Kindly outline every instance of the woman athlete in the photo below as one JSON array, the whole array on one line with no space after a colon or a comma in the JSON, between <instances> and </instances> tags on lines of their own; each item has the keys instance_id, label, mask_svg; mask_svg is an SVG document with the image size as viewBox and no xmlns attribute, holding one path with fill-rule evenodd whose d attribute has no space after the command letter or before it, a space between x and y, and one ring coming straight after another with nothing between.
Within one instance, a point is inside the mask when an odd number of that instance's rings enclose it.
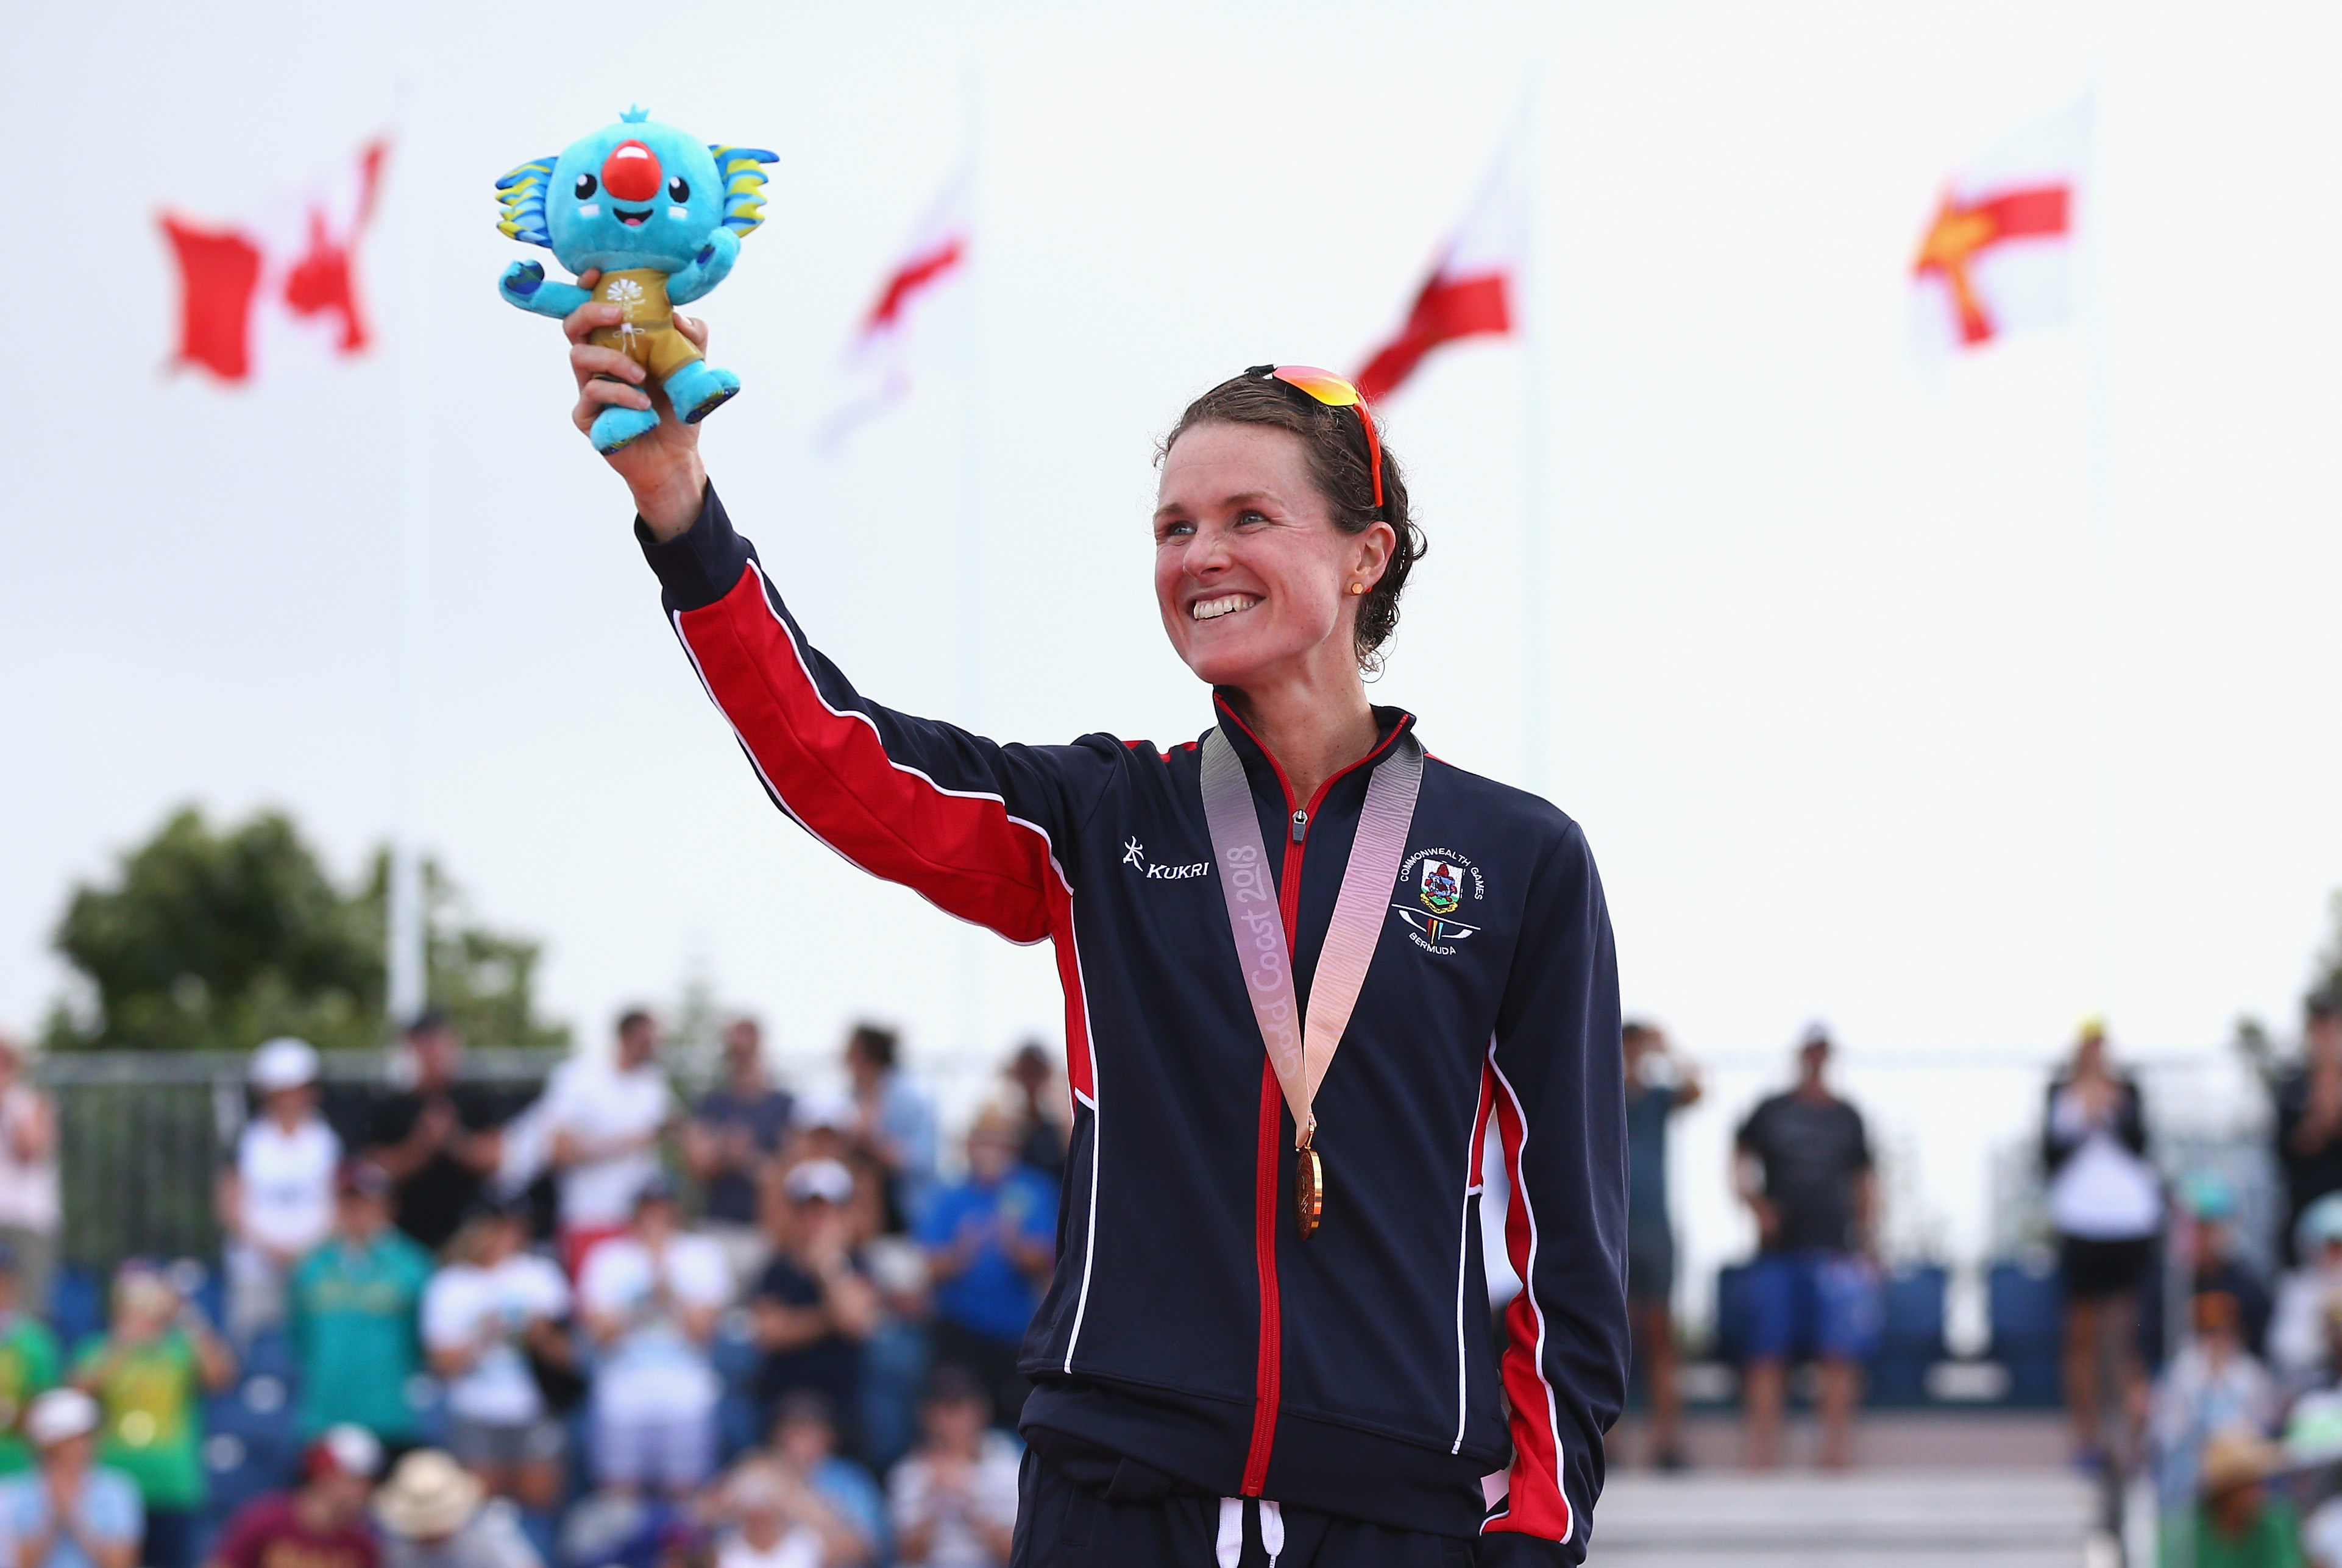
<instances>
[{"instance_id":1,"label":"woman athlete","mask_svg":"<svg viewBox=\"0 0 2342 1568\"><path fill-rule=\"evenodd\" d=\"M1063 984L1075 1123L1054 1276L1018 1363L1031 1383L1014 1561L1023 1568L1566 1563L1582 1559L1626 1363L1623 1083L1614 952L1602 890L1580 829L1546 802L1428 757L1407 712L1369 704L1360 673L1377 660L1420 544L1401 473L1347 383L1302 367L1256 366L1196 399L1163 444L1154 532L1156 599L1173 649L1213 694L1212 728L1169 749L1094 733L1064 746L1006 744L870 702L815 649L781 597L787 552L769 574L709 487L692 428L644 392L638 365L585 339L616 307L588 304L567 320L582 429L606 405L662 409L662 424L607 459L634 492L637 534L685 651L777 805L843 856L1017 943L1052 942ZM1480 1148L1493 1116L1511 1183L1506 1246L1526 1288L1492 1325L1479 1245Z\"/></svg>"}]
</instances>

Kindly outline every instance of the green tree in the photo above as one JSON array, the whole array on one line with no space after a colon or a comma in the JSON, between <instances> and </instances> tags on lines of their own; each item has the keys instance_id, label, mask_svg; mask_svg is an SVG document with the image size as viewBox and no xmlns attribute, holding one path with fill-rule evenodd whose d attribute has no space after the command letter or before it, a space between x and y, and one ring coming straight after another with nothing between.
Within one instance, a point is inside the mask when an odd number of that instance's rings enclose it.
<instances>
[{"instance_id":1,"label":"green tree","mask_svg":"<svg viewBox=\"0 0 2342 1568\"><path fill-rule=\"evenodd\" d=\"M427 856L422 867L426 914L426 982L430 1004L444 1012L468 1040L485 1046L566 1047L571 1041L567 1026L540 1018L535 1009L534 984L542 948L536 941L479 925L459 887ZM370 930L378 934L372 950L381 969L386 943L390 854L386 848L376 851L368 882L360 898Z\"/></svg>"},{"instance_id":2,"label":"green tree","mask_svg":"<svg viewBox=\"0 0 2342 1568\"><path fill-rule=\"evenodd\" d=\"M385 1036L387 854L378 853L366 883L352 893L338 887L286 815L268 811L217 832L195 807L172 815L151 839L124 854L110 884L75 887L54 937L55 948L88 983L89 1006L53 1008L46 1036L51 1049L243 1050L271 1035L292 1033L326 1049L381 1044ZM557 1044L567 1033L535 1017L532 992L538 944L471 923L456 888L435 866L426 864L430 994L475 1040L485 1044Z\"/></svg>"}]
</instances>

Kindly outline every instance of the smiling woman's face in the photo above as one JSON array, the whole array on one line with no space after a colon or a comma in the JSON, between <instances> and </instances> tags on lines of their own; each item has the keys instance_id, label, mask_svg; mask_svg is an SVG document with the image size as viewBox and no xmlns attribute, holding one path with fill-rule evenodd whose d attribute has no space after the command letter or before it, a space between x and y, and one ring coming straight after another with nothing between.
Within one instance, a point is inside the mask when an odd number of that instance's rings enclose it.
<instances>
[{"instance_id":1,"label":"smiling woman's face","mask_svg":"<svg viewBox=\"0 0 2342 1568\"><path fill-rule=\"evenodd\" d=\"M1180 435L1164 460L1154 530L1156 548L1155 588L1166 634L1184 662L1202 681L1243 689L1323 667L1356 671L1356 597L1348 593L1353 581L1372 587L1388 556L1392 530L1378 524L1354 536L1336 528L1327 502L1310 477L1306 450L1299 436L1267 426L1210 422Z\"/></svg>"}]
</instances>

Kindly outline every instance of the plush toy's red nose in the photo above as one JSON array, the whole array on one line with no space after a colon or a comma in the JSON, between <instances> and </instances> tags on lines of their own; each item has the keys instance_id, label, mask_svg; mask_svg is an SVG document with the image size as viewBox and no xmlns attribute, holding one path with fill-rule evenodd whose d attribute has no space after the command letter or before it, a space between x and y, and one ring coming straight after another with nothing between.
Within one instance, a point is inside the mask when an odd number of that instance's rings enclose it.
<instances>
[{"instance_id":1,"label":"plush toy's red nose","mask_svg":"<svg viewBox=\"0 0 2342 1568\"><path fill-rule=\"evenodd\" d=\"M660 187L662 170L656 156L640 141L629 140L619 144L608 155L601 170L601 184L613 199L644 203L655 199Z\"/></svg>"}]
</instances>

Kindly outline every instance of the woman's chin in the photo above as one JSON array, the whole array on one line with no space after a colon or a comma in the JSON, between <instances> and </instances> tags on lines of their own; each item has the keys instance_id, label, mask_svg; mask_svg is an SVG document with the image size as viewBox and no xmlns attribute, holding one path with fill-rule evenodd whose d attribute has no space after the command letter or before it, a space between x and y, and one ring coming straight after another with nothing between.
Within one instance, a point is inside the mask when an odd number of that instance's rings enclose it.
<instances>
[{"instance_id":1,"label":"woman's chin","mask_svg":"<svg viewBox=\"0 0 2342 1568\"><path fill-rule=\"evenodd\" d=\"M1232 628L1220 632L1204 632L1180 646L1182 659L1197 677L1210 685L1246 689L1281 668L1287 669L1306 657L1309 648L1285 630L1267 624L1258 628Z\"/></svg>"},{"instance_id":2,"label":"woman's chin","mask_svg":"<svg viewBox=\"0 0 2342 1568\"><path fill-rule=\"evenodd\" d=\"M1205 684L1216 687L1246 687L1261 668L1263 661L1243 650L1226 647L1183 650L1183 657L1193 674Z\"/></svg>"}]
</instances>

